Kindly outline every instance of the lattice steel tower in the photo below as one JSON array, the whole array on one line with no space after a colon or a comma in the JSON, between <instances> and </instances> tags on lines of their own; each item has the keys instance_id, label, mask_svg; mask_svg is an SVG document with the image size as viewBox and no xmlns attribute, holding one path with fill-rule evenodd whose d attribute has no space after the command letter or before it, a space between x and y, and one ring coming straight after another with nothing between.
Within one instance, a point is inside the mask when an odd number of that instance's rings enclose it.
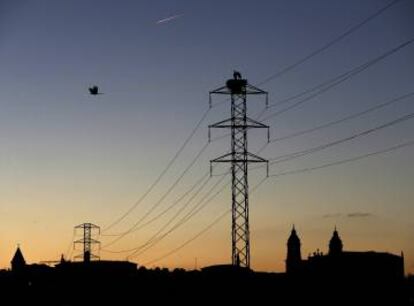
<instances>
[{"instance_id":1,"label":"lattice steel tower","mask_svg":"<svg viewBox=\"0 0 414 306\"><path fill-rule=\"evenodd\" d=\"M249 197L248 174L248 163L264 163L268 164L268 161L254 154L248 152L248 147L247 130L253 128L267 128L268 132L267 134L269 140L269 127L259 122L247 117L247 95L265 95L267 107L268 93L248 83L246 79L242 79L241 74L235 71L233 79L229 79L224 86L210 92L210 107L212 106L212 94L230 95L231 105L231 118L216 123L209 126L209 139L210 137L210 128L229 128L231 131L231 152L210 161L210 168L212 172L212 163L231 163L232 185L232 264L235 265L250 268L250 243L249 220Z\"/></svg>"},{"instance_id":2,"label":"lattice steel tower","mask_svg":"<svg viewBox=\"0 0 414 306\"><path fill-rule=\"evenodd\" d=\"M74 249L77 244L82 244L83 246L83 253L79 255L75 256L75 258L82 258L83 262L87 263L91 261L91 259L99 259L99 256L95 255L92 253L93 245L95 244L100 245L100 241L97 240L92 238L92 233L94 230L98 232L99 235L100 233L100 227L91 223L84 223L74 227L75 232L75 234L78 229L82 229L83 231L83 238L82 238L78 240L74 241Z\"/></svg>"}]
</instances>

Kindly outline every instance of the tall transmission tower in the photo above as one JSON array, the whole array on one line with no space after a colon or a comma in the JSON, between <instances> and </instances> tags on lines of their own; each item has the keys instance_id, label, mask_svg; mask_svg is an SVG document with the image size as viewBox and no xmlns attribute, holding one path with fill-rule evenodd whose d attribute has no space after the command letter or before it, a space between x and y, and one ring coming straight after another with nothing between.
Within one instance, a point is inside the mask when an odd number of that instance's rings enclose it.
<instances>
[{"instance_id":1,"label":"tall transmission tower","mask_svg":"<svg viewBox=\"0 0 414 306\"><path fill-rule=\"evenodd\" d=\"M210 170L212 173L212 163L231 163L232 185L232 264L239 266L250 268L250 243L249 220L249 197L248 174L248 163L266 163L268 167L268 161L254 154L248 152L248 147L247 130L253 128L266 128L269 142L269 126L263 124L248 117L247 116L247 95L264 95L266 99L266 107L268 104L268 93L248 83L246 79L242 79L241 74L235 70L233 79L227 80L226 85L210 92L209 99L211 108L212 102L212 95L216 94L221 95L230 95L231 107L231 118L209 125L209 139L210 137L210 128L229 128L231 131L231 152L223 155L210 161Z\"/></svg>"},{"instance_id":2,"label":"tall transmission tower","mask_svg":"<svg viewBox=\"0 0 414 306\"><path fill-rule=\"evenodd\" d=\"M91 223L84 223L74 227L75 232L75 234L77 230L82 229L83 231L83 238L74 241L74 247L75 249L77 244L82 244L83 246L83 253L76 256L74 257L77 258L82 258L83 262L87 263L91 261L91 259L99 259L99 256L95 255L92 253L93 245L100 245L100 241L96 240L97 239L92 238L93 234L93 231L97 231L99 235L100 233L100 227Z\"/></svg>"}]
</instances>

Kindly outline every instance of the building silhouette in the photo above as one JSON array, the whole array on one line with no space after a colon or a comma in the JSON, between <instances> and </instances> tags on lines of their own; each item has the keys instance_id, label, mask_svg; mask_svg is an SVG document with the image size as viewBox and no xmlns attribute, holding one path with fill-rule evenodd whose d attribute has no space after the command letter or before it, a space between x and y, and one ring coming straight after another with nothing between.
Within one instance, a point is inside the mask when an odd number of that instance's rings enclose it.
<instances>
[{"instance_id":1,"label":"building silhouette","mask_svg":"<svg viewBox=\"0 0 414 306\"><path fill-rule=\"evenodd\" d=\"M343 251L343 244L341 238L340 238L337 230L335 226L335 228L332 237L330 240L329 245L329 255L337 255L342 253Z\"/></svg>"},{"instance_id":2,"label":"building silhouette","mask_svg":"<svg viewBox=\"0 0 414 306\"><path fill-rule=\"evenodd\" d=\"M99 260L73 262L62 257L54 266L27 263L20 247L16 249L11 261L12 270L0 270L0 288L2 296L2 305L59 305L63 306L76 305L115 305L142 304L147 301L154 304L165 303L193 304L202 299L203 303L214 304L219 300L230 300L234 303L251 303L255 305L273 304L288 305L399 305L403 306L414 305L414 277L404 277L404 256L372 251L363 252L347 251L336 228L327 244L328 250L325 254L318 250L304 259L301 252L302 243L297 229L293 227L287 241L286 273L260 272L244 267L228 264L211 266L193 270L157 268L149 269L132 262Z\"/></svg>"},{"instance_id":3,"label":"building silhouette","mask_svg":"<svg viewBox=\"0 0 414 306\"><path fill-rule=\"evenodd\" d=\"M293 227L290 236L288 239L287 246L286 270L287 273L296 273L300 271L302 265L301 248L301 243L294 226Z\"/></svg>"},{"instance_id":4,"label":"building silhouette","mask_svg":"<svg viewBox=\"0 0 414 306\"><path fill-rule=\"evenodd\" d=\"M20 248L20 246L18 246L13 257L11 261L11 265L12 271L17 272L22 271L24 270L26 266L26 262Z\"/></svg>"},{"instance_id":5,"label":"building silhouette","mask_svg":"<svg viewBox=\"0 0 414 306\"><path fill-rule=\"evenodd\" d=\"M344 250L344 245L336 227L328 243L328 252L325 254L318 249L305 259L301 259L301 240L294 226L287 241L286 276L291 288L296 287L299 293L307 298L291 296L298 303L316 300L319 304L346 305L408 305L408 295L414 292L408 293L404 272L404 254L397 255L384 252L368 251L350 251Z\"/></svg>"},{"instance_id":6,"label":"building silhouette","mask_svg":"<svg viewBox=\"0 0 414 306\"><path fill-rule=\"evenodd\" d=\"M351 251L343 251L343 244L336 227L329 242L329 249L326 255L318 250L312 254L304 261L301 257L301 241L295 229L293 227L287 245L286 272L291 275L295 274L319 276L326 276L338 278L348 278L356 276L361 279L371 279L376 281L385 280L396 280L404 278L404 254L396 255L384 252L367 251L363 252Z\"/></svg>"}]
</instances>

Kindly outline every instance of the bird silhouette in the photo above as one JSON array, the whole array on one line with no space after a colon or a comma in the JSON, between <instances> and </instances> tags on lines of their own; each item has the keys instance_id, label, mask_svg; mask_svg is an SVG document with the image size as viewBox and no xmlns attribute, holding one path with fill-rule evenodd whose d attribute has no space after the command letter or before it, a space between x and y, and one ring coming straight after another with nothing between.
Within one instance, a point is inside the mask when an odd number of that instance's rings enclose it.
<instances>
[{"instance_id":1,"label":"bird silhouette","mask_svg":"<svg viewBox=\"0 0 414 306\"><path fill-rule=\"evenodd\" d=\"M99 92L99 87L95 85L93 86L88 88L90 94L93 95L98 95L103 93Z\"/></svg>"},{"instance_id":2,"label":"bird silhouette","mask_svg":"<svg viewBox=\"0 0 414 306\"><path fill-rule=\"evenodd\" d=\"M238 80L236 79L242 79L241 73L235 70L234 69L233 75L234 79Z\"/></svg>"}]
</instances>

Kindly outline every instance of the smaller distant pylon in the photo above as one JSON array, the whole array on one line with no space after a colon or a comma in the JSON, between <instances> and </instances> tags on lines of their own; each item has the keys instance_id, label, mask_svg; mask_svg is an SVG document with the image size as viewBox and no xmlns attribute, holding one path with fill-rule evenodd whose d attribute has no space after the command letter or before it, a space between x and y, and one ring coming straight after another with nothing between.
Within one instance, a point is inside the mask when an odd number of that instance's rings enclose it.
<instances>
[{"instance_id":1,"label":"smaller distant pylon","mask_svg":"<svg viewBox=\"0 0 414 306\"><path fill-rule=\"evenodd\" d=\"M76 255L75 258L79 258L83 259L83 262L88 263L93 259L98 260L101 258L97 255L93 254L94 245L98 245L98 251L100 248L100 241L92 237L100 235L100 227L94 224L90 223L84 223L74 227L75 235L77 230L82 229L83 231L83 238L74 241L74 250L77 244L83 244L83 250L82 254Z\"/></svg>"}]
</instances>

